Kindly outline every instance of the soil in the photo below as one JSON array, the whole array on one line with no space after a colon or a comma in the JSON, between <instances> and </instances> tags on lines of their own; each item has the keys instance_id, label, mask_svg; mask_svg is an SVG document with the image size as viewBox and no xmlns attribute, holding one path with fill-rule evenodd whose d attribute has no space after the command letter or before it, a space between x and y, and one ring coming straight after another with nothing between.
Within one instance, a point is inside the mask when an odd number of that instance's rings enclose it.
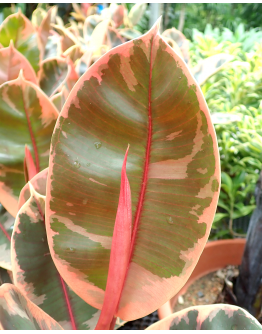
<instances>
[{"instance_id":1,"label":"soil","mask_svg":"<svg viewBox=\"0 0 262 334\"><path fill-rule=\"evenodd\" d=\"M178 297L178 301L173 309L173 312L177 312L188 307L199 305L208 305L216 303L217 299L221 292L224 286L225 278L229 279L239 274L238 266L229 265L229 266L209 274L197 280L190 286L185 294Z\"/></svg>"}]
</instances>

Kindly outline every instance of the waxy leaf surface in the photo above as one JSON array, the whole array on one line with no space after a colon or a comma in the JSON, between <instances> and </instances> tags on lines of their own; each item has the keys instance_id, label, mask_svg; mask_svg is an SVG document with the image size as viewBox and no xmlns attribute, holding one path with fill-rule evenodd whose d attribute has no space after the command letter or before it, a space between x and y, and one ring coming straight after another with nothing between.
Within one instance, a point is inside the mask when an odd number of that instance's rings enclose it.
<instances>
[{"instance_id":1,"label":"waxy leaf surface","mask_svg":"<svg viewBox=\"0 0 262 334\"><path fill-rule=\"evenodd\" d=\"M15 217L18 209L17 207L19 194L25 183L23 168L25 143L27 144L33 157L38 172L48 166L50 142L51 137L58 113L57 109L43 92L34 84L25 80L21 74L18 79L5 83L0 86L0 130L1 134L0 143L0 150L2 153L0 159L0 201L7 210L10 213Z\"/></svg>"},{"instance_id":2,"label":"waxy leaf surface","mask_svg":"<svg viewBox=\"0 0 262 334\"><path fill-rule=\"evenodd\" d=\"M32 185L33 183L38 187L40 183L47 174L43 171L37 176L28 183L30 188L30 197L17 214L12 240L12 266L15 284L26 297L57 321L64 329L79 329L83 330L94 329L99 317L100 311L89 305L77 295L66 285L56 269L50 254L46 236L44 209L45 196L36 192ZM65 250L70 254L75 251L69 247ZM43 193L43 188L39 190Z\"/></svg>"},{"instance_id":3,"label":"waxy leaf surface","mask_svg":"<svg viewBox=\"0 0 262 334\"><path fill-rule=\"evenodd\" d=\"M208 305L194 306L175 313L148 327L147 330L218 330L262 330L262 326L252 315L242 308L233 305L221 304L216 304L214 305Z\"/></svg>"},{"instance_id":4,"label":"waxy leaf surface","mask_svg":"<svg viewBox=\"0 0 262 334\"><path fill-rule=\"evenodd\" d=\"M38 307L22 294L19 289L15 286L11 284L3 284L0 288L0 329L5 330L64 330L57 322Z\"/></svg>"},{"instance_id":5,"label":"waxy leaf surface","mask_svg":"<svg viewBox=\"0 0 262 334\"><path fill-rule=\"evenodd\" d=\"M0 267L10 270L12 269L11 260L11 256L10 245L11 237L15 220L15 218L8 213L2 205L1 203L0 206Z\"/></svg>"},{"instance_id":6,"label":"waxy leaf surface","mask_svg":"<svg viewBox=\"0 0 262 334\"><path fill-rule=\"evenodd\" d=\"M36 73L39 67L40 53L38 42L38 38L34 27L30 21L20 12L9 16L4 20L0 26L0 42L4 47L8 47L12 39L14 44L14 45L17 50L22 53L25 57L30 63L35 71Z\"/></svg>"},{"instance_id":7,"label":"waxy leaf surface","mask_svg":"<svg viewBox=\"0 0 262 334\"><path fill-rule=\"evenodd\" d=\"M177 293L185 283L195 266L207 240L216 209L218 197L220 177L219 159L215 133L206 104L200 89L191 75L185 64L163 40L158 32L157 24L147 34L113 49L100 58L78 81L71 92L57 121L52 140L47 188L46 219L47 235L52 257L61 275L72 289L92 306L101 309L106 285L114 224L117 210L122 162L126 147L130 144L127 171L132 197L132 216L133 228L131 245L130 262L117 314L122 320L132 320L151 313ZM66 251L67 246L74 248L75 252L69 255Z\"/></svg>"},{"instance_id":8,"label":"waxy leaf surface","mask_svg":"<svg viewBox=\"0 0 262 334\"><path fill-rule=\"evenodd\" d=\"M51 58L47 59L41 63L41 67L39 73L39 83L42 90L50 97L55 94L65 81L66 79L69 74L69 67L67 63L66 59L57 57L58 58Z\"/></svg>"},{"instance_id":9,"label":"waxy leaf surface","mask_svg":"<svg viewBox=\"0 0 262 334\"><path fill-rule=\"evenodd\" d=\"M22 69L24 74L25 79L34 83L38 84L36 76L34 70L26 58L19 52L15 49L12 42L11 42L9 47L0 49L0 85L8 81L13 80L18 78L20 70Z\"/></svg>"}]
</instances>

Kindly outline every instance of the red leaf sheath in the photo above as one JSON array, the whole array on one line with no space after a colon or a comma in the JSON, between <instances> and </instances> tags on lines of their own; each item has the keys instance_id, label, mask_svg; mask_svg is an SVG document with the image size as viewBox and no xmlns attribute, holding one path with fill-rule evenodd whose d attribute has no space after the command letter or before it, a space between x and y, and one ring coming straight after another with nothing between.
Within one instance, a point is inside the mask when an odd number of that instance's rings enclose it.
<instances>
[{"instance_id":1,"label":"red leaf sheath","mask_svg":"<svg viewBox=\"0 0 262 334\"><path fill-rule=\"evenodd\" d=\"M126 173L126 164L129 147L128 147L124 158L121 175L121 181L119 201L113 235L108 274L106 289L101 314L95 329L98 330L108 330L116 312L119 302L128 267L131 239L132 220L131 203L131 194L129 182Z\"/></svg>"}]
</instances>

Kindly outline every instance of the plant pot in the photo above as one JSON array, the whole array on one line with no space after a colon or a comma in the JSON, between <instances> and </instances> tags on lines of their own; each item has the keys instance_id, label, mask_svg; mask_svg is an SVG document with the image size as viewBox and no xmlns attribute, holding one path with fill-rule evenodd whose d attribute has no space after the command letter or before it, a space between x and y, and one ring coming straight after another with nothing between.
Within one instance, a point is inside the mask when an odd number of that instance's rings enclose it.
<instances>
[{"instance_id":1,"label":"plant pot","mask_svg":"<svg viewBox=\"0 0 262 334\"><path fill-rule=\"evenodd\" d=\"M197 264L190 277L186 283L180 291L169 301L163 305L158 309L158 315L160 320L172 314L174 306L176 305L177 301L179 295L183 295L192 284L198 279L210 273L223 268L228 265L240 265L242 258L246 241L246 238L240 238L238 239L232 239L211 241L207 243L201 255Z\"/></svg>"}]
</instances>

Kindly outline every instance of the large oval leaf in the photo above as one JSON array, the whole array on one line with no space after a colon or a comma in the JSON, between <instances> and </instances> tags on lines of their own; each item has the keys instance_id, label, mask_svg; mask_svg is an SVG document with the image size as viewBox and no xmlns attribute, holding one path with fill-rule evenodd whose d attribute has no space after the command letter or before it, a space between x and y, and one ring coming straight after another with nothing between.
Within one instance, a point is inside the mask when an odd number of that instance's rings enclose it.
<instances>
[{"instance_id":1,"label":"large oval leaf","mask_svg":"<svg viewBox=\"0 0 262 334\"><path fill-rule=\"evenodd\" d=\"M3 284L0 288L0 329L5 330L61 330L63 329L57 322L38 307L34 304L20 292L18 288L11 284Z\"/></svg>"},{"instance_id":2,"label":"large oval leaf","mask_svg":"<svg viewBox=\"0 0 262 334\"><path fill-rule=\"evenodd\" d=\"M2 267L9 270L12 270L11 259L11 254L10 245L11 237L13 230L15 219L14 217L9 214L1 204L0 205L0 267Z\"/></svg>"},{"instance_id":3,"label":"large oval leaf","mask_svg":"<svg viewBox=\"0 0 262 334\"><path fill-rule=\"evenodd\" d=\"M47 169L34 177L28 184L30 191L30 196L26 203L22 206L17 215L12 238L12 266L15 284L26 297L57 321L64 329L78 329L83 330L94 329L101 312L89 305L69 288L66 285L57 270L50 255L46 234L44 212L44 208L45 196L36 192L32 184L43 193L44 188L40 185L47 176ZM69 247L66 252L72 252Z\"/></svg>"},{"instance_id":4,"label":"large oval leaf","mask_svg":"<svg viewBox=\"0 0 262 334\"><path fill-rule=\"evenodd\" d=\"M185 309L179 312L177 312L148 327L147 330L262 330L262 326L252 315L242 308L232 305L216 304L214 305L209 305L193 306Z\"/></svg>"},{"instance_id":5,"label":"large oval leaf","mask_svg":"<svg viewBox=\"0 0 262 334\"><path fill-rule=\"evenodd\" d=\"M102 307L107 278L111 243L118 202L122 161L128 142L130 146L127 170L132 196L132 206L133 232L129 267L117 314L124 320L132 320L152 312L178 292L185 283L195 266L207 240L217 205L220 178L219 159L215 134L207 106L200 89L191 75L185 64L161 38L156 24L146 35L115 48L99 59L79 80L70 94L57 122L52 139L47 189L46 218L48 239L52 257L63 278L76 293L96 308ZM69 244L75 252L70 255L65 251Z\"/></svg>"},{"instance_id":6,"label":"large oval leaf","mask_svg":"<svg viewBox=\"0 0 262 334\"><path fill-rule=\"evenodd\" d=\"M25 183L24 178L23 165L25 144L27 144L33 156L36 166L38 172L48 166L50 140L58 113L57 109L43 92L34 84L25 80L21 74L17 79L0 85L0 130L1 134L0 143L0 149L2 153L0 157L0 201L11 215L16 216L17 210L18 198L21 190Z\"/></svg>"},{"instance_id":7,"label":"large oval leaf","mask_svg":"<svg viewBox=\"0 0 262 334\"><path fill-rule=\"evenodd\" d=\"M0 26L0 42L4 47L8 47L12 39L16 49L24 55L37 73L39 66L40 54L38 42L38 38L34 28L31 22L20 12L17 13L10 15L4 20Z\"/></svg>"},{"instance_id":8,"label":"large oval leaf","mask_svg":"<svg viewBox=\"0 0 262 334\"><path fill-rule=\"evenodd\" d=\"M20 70L22 69L24 73L25 79L34 83L38 84L37 80L36 75L32 67L26 58L19 52L14 48L12 40L9 47L0 49L0 85L8 81L16 79L19 75Z\"/></svg>"}]
</instances>

